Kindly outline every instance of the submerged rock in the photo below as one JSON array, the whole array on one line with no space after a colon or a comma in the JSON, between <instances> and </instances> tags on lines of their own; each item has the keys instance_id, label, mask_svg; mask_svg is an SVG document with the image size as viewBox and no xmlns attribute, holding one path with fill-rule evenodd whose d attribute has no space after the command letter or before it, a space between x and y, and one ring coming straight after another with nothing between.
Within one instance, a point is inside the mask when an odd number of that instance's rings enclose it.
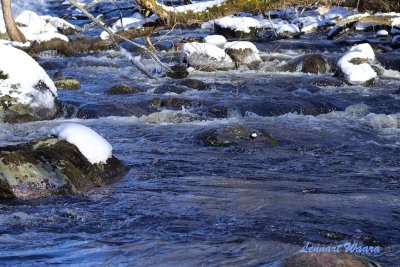
<instances>
[{"instance_id":1,"label":"submerged rock","mask_svg":"<svg viewBox=\"0 0 400 267\"><path fill-rule=\"evenodd\" d=\"M112 87L108 90L105 92L108 94L131 94L140 91L132 87L125 84L120 84Z\"/></svg>"},{"instance_id":2,"label":"submerged rock","mask_svg":"<svg viewBox=\"0 0 400 267\"><path fill-rule=\"evenodd\" d=\"M105 164L91 164L82 154L76 146L65 141L54 138L48 138L28 143L5 147L0 149L0 198L13 198L26 199L44 197L59 194L78 194L113 182L119 179L127 172L127 168L115 157L109 158Z\"/></svg>"},{"instance_id":3,"label":"submerged rock","mask_svg":"<svg viewBox=\"0 0 400 267\"><path fill-rule=\"evenodd\" d=\"M332 72L333 74L337 69L336 64L332 58L318 54L308 54L306 55L300 56L296 58L291 60L283 67L282 71L295 72L310 73L319 74Z\"/></svg>"},{"instance_id":4,"label":"submerged rock","mask_svg":"<svg viewBox=\"0 0 400 267\"><path fill-rule=\"evenodd\" d=\"M181 81L176 84L181 85L191 88L192 89L193 89L201 91L208 90L211 88L208 84L199 80L195 79L185 79Z\"/></svg>"},{"instance_id":5,"label":"submerged rock","mask_svg":"<svg viewBox=\"0 0 400 267\"><path fill-rule=\"evenodd\" d=\"M55 86L60 89L71 90L77 90L81 88L80 82L79 81L75 79L70 77L68 77L55 81Z\"/></svg>"},{"instance_id":6,"label":"submerged rock","mask_svg":"<svg viewBox=\"0 0 400 267\"><path fill-rule=\"evenodd\" d=\"M328 266L333 267L342 267L346 266L361 267L380 267L380 265L374 262L363 256L354 254L338 253L317 253L309 253L297 254L285 260L281 266L284 267L324 267Z\"/></svg>"},{"instance_id":7,"label":"submerged rock","mask_svg":"<svg viewBox=\"0 0 400 267\"><path fill-rule=\"evenodd\" d=\"M262 129L250 129L240 125L232 125L230 126L225 126L221 128L214 129L208 130L200 134L200 140L205 144L209 146L226 147L230 146L235 145L245 146L251 143L259 143L269 145L277 145L278 141L272 135L272 134ZM254 133L256 133L257 138L254 138Z\"/></svg>"}]
</instances>

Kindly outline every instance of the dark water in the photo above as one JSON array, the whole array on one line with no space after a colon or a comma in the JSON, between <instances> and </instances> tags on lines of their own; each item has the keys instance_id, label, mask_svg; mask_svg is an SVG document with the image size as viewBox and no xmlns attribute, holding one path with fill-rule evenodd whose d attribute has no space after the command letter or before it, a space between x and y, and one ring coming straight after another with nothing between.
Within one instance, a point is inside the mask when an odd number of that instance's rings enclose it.
<instances>
[{"instance_id":1,"label":"dark water","mask_svg":"<svg viewBox=\"0 0 400 267\"><path fill-rule=\"evenodd\" d=\"M331 74L318 75L275 72L276 66L283 62L272 58L291 58L311 51L339 57L346 49L335 44L306 37L302 39L257 44L264 57L271 58L260 72L244 71L209 73L195 72L190 76L213 85L211 91L190 90L182 95L154 94L153 90L159 85L169 82L168 78L151 81L139 74L122 58L112 51L69 58L42 55L41 63L56 63L66 76L73 76L82 82L82 89L78 91L59 91L59 99L82 107L86 105L111 106L115 116L84 120L78 118L10 125L0 123L0 145L16 143L44 136L51 127L70 120L89 126L106 138L113 146L115 155L130 166L130 172L118 183L77 196L60 196L30 201L4 201L0 203L0 265L65 264L92 266L99 265L173 265L192 266L205 265L252 266L267 265L297 252L307 241L324 245L334 245L352 242L382 248L382 253L367 255L385 266L397 266L400 261L400 221L399 177L400 130L399 96L394 93L400 86L399 72L387 71L373 87L351 86L314 86L315 79L330 78ZM266 145L256 141L226 148L206 146L198 137L201 132L229 125L239 125L248 128L269 131L278 141L278 145ZM137 115L125 106L146 104L154 98L178 97L201 102L199 106L182 110L166 110L142 116ZM112 84L125 83L139 86L144 92L132 95L110 96L104 93ZM229 107L230 112L226 118L215 118L206 111L213 105ZM156 67L150 60L144 59L147 67Z\"/></svg>"}]
</instances>

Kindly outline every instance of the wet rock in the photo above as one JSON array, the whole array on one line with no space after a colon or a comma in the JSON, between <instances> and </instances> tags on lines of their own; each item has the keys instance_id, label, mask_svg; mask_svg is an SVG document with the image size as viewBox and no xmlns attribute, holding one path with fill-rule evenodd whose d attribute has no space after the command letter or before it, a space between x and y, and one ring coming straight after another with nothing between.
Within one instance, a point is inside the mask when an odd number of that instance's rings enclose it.
<instances>
[{"instance_id":1,"label":"wet rock","mask_svg":"<svg viewBox=\"0 0 400 267\"><path fill-rule=\"evenodd\" d=\"M174 110L180 110L183 108L192 108L201 106L201 103L197 101L188 99L176 98L169 98L165 99L155 98L152 101L152 107L157 108L164 108Z\"/></svg>"},{"instance_id":2,"label":"wet rock","mask_svg":"<svg viewBox=\"0 0 400 267\"><path fill-rule=\"evenodd\" d=\"M384 68L394 70L400 71L400 55L397 53L387 53L385 54L377 54L376 57L377 60Z\"/></svg>"},{"instance_id":3,"label":"wet rock","mask_svg":"<svg viewBox=\"0 0 400 267\"><path fill-rule=\"evenodd\" d=\"M248 145L252 143L256 143L268 145L277 145L278 141L271 134L266 131L262 129L250 129L240 125L233 125L229 126L225 126L221 128L214 129L208 130L200 134L200 140L205 144L209 146L223 147L227 147L235 145L244 146ZM257 133L257 138L253 138L254 132Z\"/></svg>"},{"instance_id":4,"label":"wet rock","mask_svg":"<svg viewBox=\"0 0 400 267\"><path fill-rule=\"evenodd\" d=\"M90 104L84 105L79 107L76 116L79 118L86 119L90 119L103 117L114 116L122 116L120 117L129 116L134 116L139 117L144 115L148 115L152 113L158 111L152 106L150 101L145 101L138 103L120 103L122 102L114 103L94 104Z\"/></svg>"},{"instance_id":5,"label":"wet rock","mask_svg":"<svg viewBox=\"0 0 400 267\"><path fill-rule=\"evenodd\" d=\"M224 49L225 47L225 52L235 61L238 66L241 65L245 65L252 69L257 69L259 65L262 61L257 48L250 42L246 42L242 41L240 42L230 42L225 44Z\"/></svg>"},{"instance_id":6,"label":"wet rock","mask_svg":"<svg viewBox=\"0 0 400 267\"><path fill-rule=\"evenodd\" d=\"M396 49L400 48L400 35L394 35L392 38L391 43L392 44L390 44L392 48Z\"/></svg>"},{"instance_id":7,"label":"wet rock","mask_svg":"<svg viewBox=\"0 0 400 267\"><path fill-rule=\"evenodd\" d=\"M71 90L77 90L81 88L80 82L79 81L75 79L70 77L68 77L55 81L55 86L60 89Z\"/></svg>"},{"instance_id":8,"label":"wet rock","mask_svg":"<svg viewBox=\"0 0 400 267\"><path fill-rule=\"evenodd\" d=\"M76 146L65 141L53 138L41 139L30 143L0 148L0 198L13 198L26 199L51 196L61 194L78 194L113 182L121 178L128 170L117 158L113 157L107 160L106 164L92 164L84 157Z\"/></svg>"},{"instance_id":9,"label":"wet rock","mask_svg":"<svg viewBox=\"0 0 400 267\"><path fill-rule=\"evenodd\" d=\"M282 71L295 72L312 73L317 74L335 72L337 69L335 62L332 58L318 54L308 54L296 58L290 61L283 67Z\"/></svg>"},{"instance_id":10,"label":"wet rock","mask_svg":"<svg viewBox=\"0 0 400 267\"><path fill-rule=\"evenodd\" d=\"M63 76L63 72L61 70L57 70L57 71L51 74L50 76L53 81L59 79Z\"/></svg>"},{"instance_id":11,"label":"wet rock","mask_svg":"<svg viewBox=\"0 0 400 267\"><path fill-rule=\"evenodd\" d=\"M285 260L281 266L284 267L324 267L328 266L333 267L341 267L345 266L360 267L379 267L380 265L374 262L363 256L354 254L338 253L305 253L303 254L297 254Z\"/></svg>"},{"instance_id":12,"label":"wet rock","mask_svg":"<svg viewBox=\"0 0 400 267\"><path fill-rule=\"evenodd\" d=\"M105 92L108 94L130 94L139 92L140 91L135 88L131 87L125 84L120 84L112 87L108 90Z\"/></svg>"},{"instance_id":13,"label":"wet rock","mask_svg":"<svg viewBox=\"0 0 400 267\"><path fill-rule=\"evenodd\" d=\"M235 68L235 64L231 57L222 49L212 44L206 43L200 43L195 42L191 43L188 43L183 46L180 53L180 63L186 63L190 66L196 69L205 71L226 70L230 70Z\"/></svg>"},{"instance_id":14,"label":"wet rock","mask_svg":"<svg viewBox=\"0 0 400 267\"><path fill-rule=\"evenodd\" d=\"M335 87L340 87L345 85L345 83L343 81L333 77L317 77L319 78L315 78L311 79L310 83L315 86L324 87L328 86Z\"/></svg>"},{"instance_id":15,"label":"wet rock","mask_svg":"<svg viewBox=\"0 0 400 267\"><path fill-rule=\"evenodd\" d=\"M206 115L207 117L216 118L227 118L240 114L240 111L231 107L220 105L215 105L211 107L206 111Z\"/></svg>"},{"instance_id":16,"label":"wet rock","mask_svg":"<svg viewBox=\"0 0 400 267\"><path fill-rule=\"evenodd\" d=\"M187 70L187 66L180 64L182 65L175 65L170 67L172 71L166 71L166 76L175 79L181 79L186 78L189 74L189 72Z\"/></svg>"},{"instance_id":17,"label":"wet rock","mask_svg":"<svg viewBox=\"0 0 400 267\"><path fill-rule=\"evenodd\" d=\"M201 91L209 90L211 87L206 83L196 79L185 79L181 81L176 84L181 85L188 87L192 89L195 89Z\"/></svg>"}]
</instances>

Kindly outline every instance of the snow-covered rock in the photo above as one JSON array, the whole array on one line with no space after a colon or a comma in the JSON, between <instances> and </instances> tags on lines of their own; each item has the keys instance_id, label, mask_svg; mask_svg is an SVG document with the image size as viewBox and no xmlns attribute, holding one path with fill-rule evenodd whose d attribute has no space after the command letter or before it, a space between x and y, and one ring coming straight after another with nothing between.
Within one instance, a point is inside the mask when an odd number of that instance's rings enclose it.
<instances>
[{"instance_id":1,"label":"snow-covered rock","mask_svg":"<svg viewBox=\"0 0 400 267\"><path fill-rule=\"evenodd\" d=\"M127 30L133 28L138 28L142 27L145 23L152 22L153 22L158 18L157 16L153 14L152 16L145 18L141 13L137 12L138 13L135 13L131 16L122 18L115 22L110 28L110 30L114 33L119 32L117 31ZM110 37L108 33L104 31L100 34L100 39L106 40Z\"/></svg>"},{"instance_id":2,"label":"snow-covered rock","mask_svg":"<svg viewBox=\"0 0 400 267\"><path fill-rule=\"evenodd\" d=\"M372 83L378 76L374 69L370 65L375 59L375 55L372 48L369 44L365 43L365 44L356 45L351 48L347 53L340 58L337 64L341 71L341 75L351 84L358 85L368 85Z\"/></svg>"},{"instance_id":3,"label":"snow-covered rock","mask_svg":"<svg viewBox=\"0 0 400 267\"><path fill-rule=\"evenodd\" d=\"M54 102L57 95L57 90L53 82L40 65L27 54L24 52L11 46L4 45L0 44L0 99L7 99L6 103L3 103L3 107L0 106L0 112L2 109L9 110L13 110L17 112L20 112L21 105L27 109L26 112L30 113L43 112L43 110L47 110L51 111L55 109L55 105ZM4 104L9 108L4 109ZM18 106L18 111L14 108Z\"/></svg>"},{"instance_id":4,"label":"snow-covered rock","mask_svg":"<svg viewBox=\"0 0 400 267\"><path fill-rule=\"evenodd\" d=\"M36 41L40 42L45 41L49 41L52 39L60 39L67 42L70 40L64 35L59 33L57 29L69 29L74 30L75 26L62 19L54 17L48 16L40 16L32 11L24 11L15 19L21 31L25 37L29 41Z\"/></svg>"},{"instance_id":5,"label":"snow-covered rock","mask_svg":"<svg viewBox=\"0 0 400 267\"><path fill-rule=\"evenodd\" d=\"M121 178L128 170L117 158L113 157L107 160L107 164L90 164L75 145L71 144L66 141L55 138L45 138L26 143L0 148L0 196L3 198L29 199L54 195L67 194L77 194L85 192L91 189L109 184Z\"/></svg>"},{"instance_id":6,"label":"snow-covered rock","mask_svg":"<svg viewBox=\"0 0 400 267\"><path fill-rule=\"evenodd\" d=\"M376 36L378 37L382 37L389 36L389 32L385 30L380 30L376 32Z\"/></svg>"},{"instance_id":7,"label":"snow-covered rock","mask_svg":"<svg viewBox=\"0 0 400 267\"><path fill-rule=\"evenodd\" d=\"M221 35L209 35L204 38L204 42L207 43L215 45L221 48L223 48L227 41L225 37Z\"/></svg>"},{"instance_id":8,"label":"snow-covered rock","mask_svg":"<svg viewBox=\"0 0 400 267\"><path fill-rule=\"evenodd\" d=\"M235 67L235 64L230 56L226 54L224 50L212 44L204 43L193 42L191 43L186 43L182 48L180 54L180 61L188 63L192 67L197 68L195 69L210 70L208 71L221 69L223 70L232 69Z\"/></svg>"},{"instance_id":9,"label":"snow-covered rock","mask_svg":"<svg viewBox=\"0 0 400 267\"><path fill-rule=\"evenodd\" d=\"M101 136L90 128L80 124L72 123L65 123L50 130L50 134L68 142L75 145L91 164L106 163L108 159L112 157L112 146Z\"/></svg>"},{"instance_id":10,"label":"snow-covered rock","mask_svg":"<svg viewBox=\"0 0 400 267\"><path fill-rule=\"evenodd\" d=\"M259 52L255 45L253 43L245 41L237 41L233 42L229 42L224 45L225 52L239 65L243 64L248 66L251 68L256 68L262 61L260 55L259 57Z\"/></svg>"},{"instance_id":11,"label":"snow-covered rock","mask_svg":"<svg viewBox=\"0 0 400 267\"><path fill-rule=\"evenodd\" d=\"M260 26L260 22L254 18L250 17L238 17L229 16L214 20L214 30L216 34L220 34L228 38L251 38L255 37L257 30Z\"/></svg>"}]
</instances>

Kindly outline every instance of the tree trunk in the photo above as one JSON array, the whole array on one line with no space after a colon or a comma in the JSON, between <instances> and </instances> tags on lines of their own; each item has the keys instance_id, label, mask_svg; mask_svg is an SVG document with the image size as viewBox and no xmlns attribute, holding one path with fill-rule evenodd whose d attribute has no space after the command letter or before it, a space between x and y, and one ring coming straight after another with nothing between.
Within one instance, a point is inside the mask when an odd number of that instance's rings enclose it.
<instances>
[{"instance_id":1,"label":"tree trunk","mask_svg":"<svg viewBox=\"0 0 400 267\"><path fill-rule=\"evenodd\" d=\"M258 13L283 8L290 6L312 6L316 4L329 6L338 5L353 8L357 8L361 11L388 12L392 11L396 12L400 11L400 0L324 0L317 1L315 0L225 0L223 3L211 5L203 11L200 12L190 11L190 7L196 5L187 5L188 10L184 12L180 11L180 7L174 10L173 8L158 3L157 0L136 0L136 3L140 6L152 12L166 21L169 25L173 25L177 23L182 23L184 24L201 21L206 21L242 12Z\"/></svg>"},{"instance_id":2,"label":"tree trunk","mask_svg":"<svg viewBox=\"0 0 400 267\"><path fill-rule=\"evenodd\" d=\"M16 24L12 14L11 4L11 0L1 0L2 8L3 15L7 33L12 41L16 41L24 43L26 42L26 40L24 36L19 29Z\"/></svg>"}]
</instances>

